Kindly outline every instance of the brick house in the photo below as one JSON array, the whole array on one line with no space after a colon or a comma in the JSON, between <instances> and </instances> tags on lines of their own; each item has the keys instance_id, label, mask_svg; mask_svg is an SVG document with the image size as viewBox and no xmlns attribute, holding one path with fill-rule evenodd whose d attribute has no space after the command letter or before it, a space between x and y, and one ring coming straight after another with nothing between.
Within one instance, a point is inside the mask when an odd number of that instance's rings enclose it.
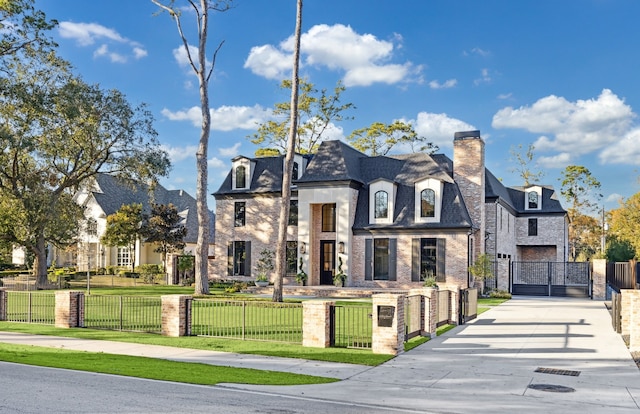
<instances>
[{"instance_id":1,"label":"brick house","mask_svg":"<svg viewBox=\"0 0 640 414\"><path fill-rule=\"evenodd\" d=\"M368 156L339 141L324 141L312 157L296 155L287 248L288 270L286 283L293 283L300 264L309 276L308 285L331 285L333 273L341 270L348 275L346 286L406 288L420 286L426 276L435 276L439 283L467 287L470 281L467 269L477 255L485 252L495 259L499 288L508 289L509 262L520 260L565 261L567 256L567 215L550 187L537 185L524 188L506 188L485 167L484 143L478 131L455 133L453 160L442 154L417 153L404 155ZM251 158L240 156L232 159L232 169L216 193L216 240L212 278L249 280L253 273L252 263L263 249L275 249L284 157Z\"/></svg>"},{"instance_id":2,"label":"brick house","mask_svg":"<svg viewBox=\"0 0 640 414\"><path fill-rule=\"evenodd\" d=\"M197 238L198 224L196 209L196 200L183 190L168 190L158 183L154 188L152 198L147 185L140 183L130 186L107 174L100 173L86 183L74 196L77 203L85 207L85 216L92 225L92 231L82 231L79 235L77 248L66 251L53 249L50 259L60 266L75 266L80 270L103 268L110 266L130 267L135 258L135 265L148 264L162 264L162 255L154 251L156 245L137 241L134 252L128 247L111 247L103 245L100 240L106 228L106 218L117 211L121 206L136 203L142 204L144 213L149 213L151 200L158 204L173 204L182 218L182 224L188 229L184 239L185 245L184 254L194 255ZM212 254L215 216L210 212L211 232L210 257ZM169 255L167 266L167 273L174 276L173 255Z\"/></svg>"}]
</instances>

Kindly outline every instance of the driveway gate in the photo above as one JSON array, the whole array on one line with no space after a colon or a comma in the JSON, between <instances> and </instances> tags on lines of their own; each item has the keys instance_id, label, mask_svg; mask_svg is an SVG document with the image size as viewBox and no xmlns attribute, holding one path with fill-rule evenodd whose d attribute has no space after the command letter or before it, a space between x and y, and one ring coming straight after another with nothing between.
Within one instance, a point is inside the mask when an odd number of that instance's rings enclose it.
<instances>
[{"instance_id":1,"label":"driveway gate","mask_svg":"<svg viewBox=\"0 0 640 414\"><path fill-rule=\"evenodd\" d=\"M511 293L515 295L546 296L587 297L591 297L591 278L589 262L513 262L511 272Z\"/></svg>"}]
</instances>

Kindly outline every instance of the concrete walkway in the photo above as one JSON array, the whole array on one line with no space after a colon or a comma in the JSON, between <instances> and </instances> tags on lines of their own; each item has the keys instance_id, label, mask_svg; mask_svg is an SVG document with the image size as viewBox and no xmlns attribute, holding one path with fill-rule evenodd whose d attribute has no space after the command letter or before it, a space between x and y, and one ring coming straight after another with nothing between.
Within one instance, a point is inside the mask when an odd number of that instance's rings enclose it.
<instances>
[{"instance_id":1,"label":"concrete walkway","mask_svg":"<svg viewBox=\"0 0 640 414\"><path fill-rule=\"evenodd\" d=\"M437 338L378 367L368 367L242 355L234 355L162 347L61 338L33 337L17 334L0 333L0 342L25 343L113 353L120 353L231 366L240 366L330 376L345 379L337 383L319 385L282 387L227 384L228 388L265 392L296 398L308 398L364 404L413 412L458 413L512 413L516 412L577 413L613 413L640 412L640 373L620 336L612 330L609 313L602 302L579 299L518 297L492 309L467 325L460 326Z\"/></svg>"}]
</instances>

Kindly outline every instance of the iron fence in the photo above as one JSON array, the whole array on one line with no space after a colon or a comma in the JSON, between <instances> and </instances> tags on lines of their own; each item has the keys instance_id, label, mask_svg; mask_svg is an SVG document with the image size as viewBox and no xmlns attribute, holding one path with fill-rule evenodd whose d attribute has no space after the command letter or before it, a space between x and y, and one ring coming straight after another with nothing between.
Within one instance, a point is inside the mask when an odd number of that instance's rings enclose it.
<instances>
[{"instance_id":1,"label":"iron fence","mask_svg":"<svg viewBox=\"0 0 640 414\"><path fill-rule=\"evenodd\" d=\"M364 303L362 304L338 305L331 307L330 340L332 346L339 347L368 349L372 347L372 333L373 329L372 312L372 304Z\"/></svg>"},{"instance_id":2,"label":"iron fence","mask_svg":"<svg viewBox=\"0 0 640 414\"><path fill-rule=\"evenodd\" d=\"M201 299L194 299L192 305L192 315L191 334L194 335L246 340L256 340L298 343L302 343L302 331L303 311L302 304L296 303L283 303L248 301L224 301Z\"/></svg>"},{"instance_id":3,"label":"iron fence","mask_svg":"<svg viewBox=\"0 0 640 414\"><path fill-rule=\"evenodd\" d=\"M7 321L46 324L55 325L55 294L46 292L35 292L7 291Z\"/></svg>"},{"instance_id":4,"label":"iron fence","mask_svg":"<svg viewBox=\"0 0 640 414\"><path fill-rule=\"evenodd\" d=\"M84 321L87 328L127 331L154 333L161 333L162 329L162 309L160 297L142 296L129 296L87 295L85 298L85 314Z\"/></svg>"}]
</instances>

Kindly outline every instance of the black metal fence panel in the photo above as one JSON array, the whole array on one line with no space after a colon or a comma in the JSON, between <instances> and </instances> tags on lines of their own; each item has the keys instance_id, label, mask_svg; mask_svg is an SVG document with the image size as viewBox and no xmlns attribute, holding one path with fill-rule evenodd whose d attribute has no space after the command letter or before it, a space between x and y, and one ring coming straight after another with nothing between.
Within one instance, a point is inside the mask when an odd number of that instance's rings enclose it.
<instances>
[{"instance_id":1,"label":"black metal fence panel","mask_svg":"<svg viewBox=\"0 0 640 414\"><path fill-rule=\"evenodd\" d=\"M39 292L7 291L7 321L33 323L55 325L55 294L48 292Z\"/></svg>"},{"instance_id":2,"label":"black metal fence panel","mask_svg":"<svg viewBox=\"0 0 640 414\"><path fill-rule=\"evenodd\" d=\"M89 328L152 333L162 333L162 306L160 297L142 296L121 296L99 295L85 295L85 327Z\"/></svg>"}]
</instances>

